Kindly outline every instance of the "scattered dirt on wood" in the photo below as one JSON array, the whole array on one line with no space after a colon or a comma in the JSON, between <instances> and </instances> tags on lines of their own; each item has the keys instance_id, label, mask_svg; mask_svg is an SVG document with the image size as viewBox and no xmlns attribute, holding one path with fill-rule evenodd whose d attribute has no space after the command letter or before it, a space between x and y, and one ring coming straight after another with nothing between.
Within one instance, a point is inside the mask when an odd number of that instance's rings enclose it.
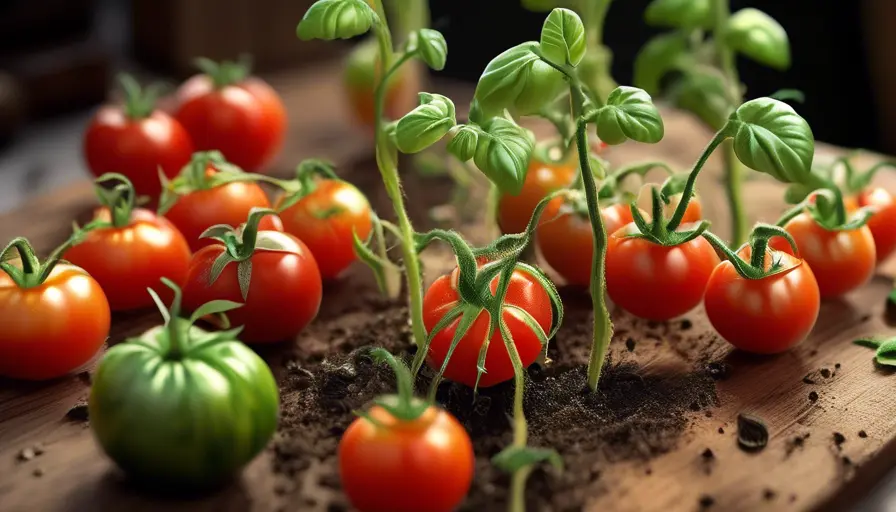
<instances>
[{"instance_id":1,"label":"scattered dirt on wood","mask_svg":"<svg viewBox=\"0 0 896 512\"><path fill-rule=\"evenodd\" d=\"M863 439L868 437L868 435L866 431L864 430L860 430L858 433L858 437L863 438Z\"/></svg>"},{"instance_id":2,"label":"scattered dirt on wood","mask_svg":"<svg viewBox=\"0 0 896 512\"><path fill-rule=\"evenodd\" d=\"M839 432L835 432L832 437L834 443L838 449L846 442L846 438L843 434Z\"/></svg>"}]
</instances>

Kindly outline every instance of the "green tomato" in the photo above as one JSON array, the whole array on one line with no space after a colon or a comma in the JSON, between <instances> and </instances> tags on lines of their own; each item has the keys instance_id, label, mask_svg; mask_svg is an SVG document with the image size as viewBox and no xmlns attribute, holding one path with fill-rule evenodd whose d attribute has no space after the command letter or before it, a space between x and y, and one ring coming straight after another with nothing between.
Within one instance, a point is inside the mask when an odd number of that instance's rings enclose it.
<instances>
[{"instance_id":1,"label":"green tomato","mask_svg":"<svg viewBox=\"0 0 896 512\"><path fill-rule=\"evenodd\" d=\"M111 348L102 360L94 377L89 403L90 424L99 443L108 456L129 475L138 479L192 488L210 487L230 478L264 449L278 426L279 398L276 382L266 363L250 349L234 338L238 330L210 333L191 325L195 318L190 321L176 317L179 304L179 289L166 324ZM204 314L214 310L206 307Z\"/></svg>"}]
</instances>

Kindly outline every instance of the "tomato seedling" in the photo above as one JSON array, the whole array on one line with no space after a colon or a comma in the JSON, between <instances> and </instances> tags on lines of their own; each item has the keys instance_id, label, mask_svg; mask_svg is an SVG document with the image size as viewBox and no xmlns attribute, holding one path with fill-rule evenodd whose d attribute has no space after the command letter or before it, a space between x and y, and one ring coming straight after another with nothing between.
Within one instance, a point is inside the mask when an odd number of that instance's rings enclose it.
<instances>
[{"instance_id":1,"label":"tomato seedling","mask_svg":"<svg viewBox=\"0 0 896 512\"><path fill-rule=\"evenodd\" d=\"M159 179L159 171L171 179L189 162L194 149L190 136L177 120L154 106L161 89L157 86L150 86L144 90L130 75L122 75L119 79L125 96L123 106L108 105L101 107L88 125L84 138L84 152L88 167L96 177L112 172L124 174L131 180L138 194L147 195L156 201L162 189Z\"/></svg>"},{"instance_id":2,"label":"tomato seedling","mask_svg":"<svg viewBox=\"0 0 896 512\"><path fill-rule=\"evenodd\" d=\"M240 328L218 332L207 332L193 325L201 317L235 310L240 304L224 301L205 303L188 319L180 318L181 292L173 282L164 280L174 297L168 309L152 289L148 290L165 321L164 325L155 327L108 350L94 374L89 403L90 427L103 450L123 471L133 478L185 489L208 488L229 479L264 449L278 427L279 395L275 379L265 362L248 347L236 340Z\"/></svg>"},{"instance_id":3,"label":"tomato seedling","mask_svg":"<svg viewBox=\"0 0 896 512\"><path fill-rule=\"evenodd\" d=\"M281 98L275 90L262 79L252 76L248 59L244 58L241 62L226 61L219 63L204 58L196 59L196 65L203 72L185 81L177 92L177 109L175 116L190 135L197 150L204 151L217 150L236 165L250 172L262 170L276 155L282 146L287 126L287 114Z\"/></svg>"},{"instance_id":4,"label":"tomato seedling","mask_svg":"<svg viewBox=\"0 0 896 512\"><path fill-rule=\"evenodd\" d=\"M191 260L183 290L185 309L192 311L198 310L203 304L216 300L243 302L244 306L230 314L231 324L244 327L239 338L248 343L273 343L295 338L317 315L322 299L322 281L318 266L311 252L303 242L288 233L260 229L260 222L264 217L276 213L269 209L253 209L244 224L237 228L226 225L219 225L209 228L202 236L210 239L215 243L198 251Z\"/></svg>"},{"instance_id":5,"label":"tomato seedling","mask_svg":"<svg viewBox=\"0 0 896 512\"><path fill-rule=\"evenodd\" d=\"M702 234L726 259L712 273L707 284L704 300L706 313L712 325L724 339L739 349L757 354L771 354L783 352L802 342L814 327L820 308L819 286L809 265L801 259L769 247L770 240L776 237L786 241L796 253L796 243L790 235L780 227L759 224L755 227L748 242L736 252L731 251L722 240L707 231Z\"/></svg>"},{"instance_id":6,"label":"tomato seedling","mask_svg":"<svg viewBox=\"0 0 896 512\"><path fill-rule=\"evenodd\" d=\"M191 257L190 247L186 240L170 221L149 210L135 207L135 191L127 176L111 173L97 178L95 187L101 206L94 213L93 230L85 236L84 241L65 251L64 258L87 271L101 286L113 311L120 311L147 307L152 304L152 298L143 291L152 287L158 293L166 293L168 288L160 286L162 277L166 277L176 283L183 283ZM111 182L118 182L110 189L103 185Z\"/></svg>"},{"instance_id":7,"label":"tomato seedling","mask_svg":"<svg viewBox=\"0 0 896 512\"><path fill-rule=\"evenodd\" d=\"M256 182L260 177L254 174L246 173L228 161L217 151L195 153L190 162L173 181L163 180L163 192L158 211L172 222L185 237L194 252L214 242L200 237L210 227L220 224L237 225L244 222L252 208L270 208L270 202L265 192ZM277 216L263 218L259 229L282 231L282 223Z\"/></svg>"},{"instance_id":8,"label":"tomato seedling","mask_svg":"<svg viewBox=\"0 0 896 512\"><path fill-rule=\"evenodd\" d=\"M465 429L452 415L435 405L413 396L413 380L406 366L383 349L373 349L371 355L375 361L388 363L396 374L397 394L378 397L372 407L347 428L340 442L338 452L341 483L352 505L361 512L416 512L422 510L437 512L451 512L462 502L468 491L473 477L475 460L471 441Z\"/></svg>"},{"instance_id":9,"label":"tomato seedling","mask_svg":"<svg viewBox=\"0 0 896 512\"><path fill-rule=\"evenodd\" d=\"M110 330L110 307L102 288L84 269L60 261L63 253L82 239L94 227L89 224L76 232L41 264L26 238L15 238L0 253L0 323L0 375L23 380L45 380L63 376L87 363L103 347Z\"/></svg>"}]
</instances>

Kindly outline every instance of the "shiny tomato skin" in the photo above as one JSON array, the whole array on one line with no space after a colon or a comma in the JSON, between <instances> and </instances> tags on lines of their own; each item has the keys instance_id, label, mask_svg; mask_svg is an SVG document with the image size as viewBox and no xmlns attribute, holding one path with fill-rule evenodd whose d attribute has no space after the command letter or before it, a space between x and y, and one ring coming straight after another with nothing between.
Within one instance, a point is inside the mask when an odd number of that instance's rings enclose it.
<instances>
[{"instance_id":1,"label":"shiny tomato skin","mask_svg":"<svg viewBox=\"0 0 896 512\"><path fill-rule=\"evenodd\" d=\"M83 242L66 251L64 258L87 271L102 287L113 311L121 311L153 306L153 301L146 288L152 288L163 297L169 297L170 289L161 282L161 277L166 277L178 285L182 283L186 275L191 256L189 245L181 233L166 219L146 209L135 209L132 213L131 222L128 226L120 228L111 227L98 229L89 233ZM97 212L97 216L109 220L109 211L103 207Z\"/></svg>"},{"instance_id":2,"label":"shiny tomato skin","mask_svg":"<svg viewBox=\"0 0 896 512\"><path fill-rule=\"evenodd\" d=\"M175 116L190 135L197 151L219 150L228 161L250 172L262 170L273 158L281 148L287 127L287 116L285 107L277 92L261 79L252 77L237 83L217 89L206 75L198 75L191 78L181 86L177 94L178 106Z\"/></svg>"},{"instance_id":3,"label":"shiny tomato skin","mask_svg":"<svg viewBox=\"0 0 896 512\"><path fill-rule=\"evenodd\" d=\"M542 345L536 334L505 305L513 305L528 312L546 333L550 332L553 319L553 313L549 296L542 286L526 271L518 268L514 272L507 292L503 314L524 367L528 367L538 358ZM445 378L473 387L476 383L479 352L488 331L490 315L482 310L455 349L444 374ZM460 297L456 287L458 271L456 268L450 275L443 275L430 286L424 297L424 325L429 332L459 301ZM496 330L490 341L485 360L486 371L479 380L479 387L489 387L514 378L514 371L506 347L500 333ZM431 367L437 370L441 368L451 344L460 319L459 318L437 333L432 340L427 360ZM497 284L497 277L491 282L491 290L495 291Z\"/></svg>"},{"instance_id":4,"label":"shiny tomato skin","mask_svg":"<svg viewBox=\"0 0 896 512\"><path fill-rule=\"evenodd\" d=\"M252 208L271 208L270 202L263 189L258 184L247 182L233 182L209 189L198 190L180 197L171 209L165 213L165 217L172 222L183 235L194 252L204 247L215 244L213 240L199 238L202 233L210 227L219 224L225 224L235 227L245 223ZM259 224L259 230L283 231L282 222L277 216L269 215L262 218Z\"/></svg>"},{"instance_id":5,"label":"shiny tomato skin","mask_svg":"<svg viewBox=\"0 0 896 512\"><path fill-rule=\"evenodd\" d=\"M826 298L837 297L856 289L867 283L873 275L876 264L876 251L873 236L867 225L855 230L843 231L829 231L818 225L808 213L801 213L784 226L794 239L799 250L799 255L811 268L818 283L821 297ZM770 242L770 247L790 254L794 253L785 239L773 238Z\"/></svg>"},{"instance_id":6,"label":"shiny tomato skin","mask_svg":"<svg viewBox=\"0 0 896 512\"><path fill-rule=\"evenodd\" d=\"M340 443L338 452L341 483L352 505L361 512L452 512L462 502L468 491L473 477L475 460L472 444L466 431L453 416L441 409L431 407L419 418L410 422L398 420L379 406L374 406L368 414L381 423L380 427L363 418L356 419L345 432Z\"/></svg>"},{"instance_id":7,"label":"shiny tomato skin","mask_svg":"<svg viewBox=\"0 0 896 512\"><path fill-rule=\"evenodd\" d=\"M285 247L286 251L273 251L259 250L251 257L252 269L249 290L245 302L242 297L239 286L236 262L228 264L215 282L208 285L209 273L215 260L225 249L220 243L203 248L194 255L189 267L183 290L184 307L191 311L212 300L226 300L243 303L243 306L227 313L232 326L245 326L238 338L247 343L273 343L292 339L302 331L317 315L321 303L322 291L322 280L315 260L307 246L291 235L274 231L269 231L265 233Z\"/></svg>"},{"instance_id":8,"label":"shiny tomato skin","mask_svg":"<svg viewBox=\"0 0 896 512\"><path fill-rule=\"evenodd\" d=\"M896 202L888 191L882 188L877 187L862 191L857 197L858 207L873 206L879 210L868 221L867 225L873 235L878 263L887 259L896 249Z\"/></svg>"},{"instance_id":9,"label":"shiny tomato skin","mask_svg":"<svg viewBox=\"0 0 896 512\"><path fill-rule=\"evenodd\" d=\"M756 354L771 354L783 352L802 342L812 330L818 317L820 306L820 296L818 284L809 265L789 254L776 251L773 256L766 254L766 269L774 257L788 270L757 280L743 279L729 261L724 261L715 268L707 284L704 300L706 313L712 325L725 340L739 349ZM748 262L751 252L748 245L738 253Z\"/></svg>"},{"instance_id":10,"label":"shiny tomato skin","mask_svg":"<svg viewBox=\"0 0 896 512\"><path fill-rule=\"evenodd\" d=\"M498 209L498 223L503 233L521 233L526 229L534 211L539 202L550 193L569 186L575 179L578 167L573 162L567 163L545 163L533 158L530 163L522 190L519 195L502 194L499 200ZM542 215L542 219L548 218L546 210Z\"/></svg>"},{"instance_id":11,"label":"shiny tomato skin","mask_svg":"<svg viewBox=\"0 0 896 512\"><path fill-rule=\"evenodd\" d=\"M109 334L111 316L108 302L99 284L81 268L66 264L57 264L43 285L22 290L4 273L0 273L0 375L22 380L46 380L63 376L89 362L102 347Z\"/></svg>"},{"instance_id":12,"label":"shiny tomato skin","mask_svg":"<svg viewBox=\"0 0 896 512\"><path fill-rule=\"evenodd\" d=\"M353 242L353 231L362 240L366 240L372 229L371 212L369 202L359 190L348 182L327 179L318 181L313 191L288 208L280 212L279 216L283 223L284 230L302 240L309 247L317 262L323 279L334 279L356 259ZM285 197L281 197L277 202L277 210Z\"/></svg>"},{"instance_id":13,"label":"shiny tomato skin","mask_svg":"<svg viewBox=\"0 0 896 512\"><path fill-rule=\"evenodd\" d=\"M719 259L711 245L702 236L677 246L669 247L658 245L641 238L627 238L626 234L637 233L637 227L632 223L610 235L607 248L606 271L607 291L614 303L637 317L658 321L665 321L684 314L698 305L703 297L706 284L715 267L719 264Z\"/></svg>"},{"instance_id":14,"label":"shiny tomato skin","mask_svg":"<svg viewBox=\"0 0 896 512\"><path fill-rule=\"evenodd\" d=\"M537 229L537 244L542 255L546 262L571 285L589 286L593 253L593 238L589 217L574 212L565 204L562 197L551 199L542 216L542 222ZM604 226L607 233L613 233L633 220L629 205L616 203L601 210Z\"/></svg>"},{"instance_id":15,"label":"shiny tomato skin","mask_svg":"<svg viewBox=\"0 0 896 512\"><path fill-rule=\"evenodd\" d=\"M84 152L88 167L96 177L113 172L127 176L133 184L137 194L157 198L162 190L158 172L160 167L167 177L174 178L190 160L194 149L190 136L178 121L160 110L154 111L149 117L142 119L129 119L120 107L104 106L96 113L85 132L84 141Z\"/></svg>"}]
</instances>

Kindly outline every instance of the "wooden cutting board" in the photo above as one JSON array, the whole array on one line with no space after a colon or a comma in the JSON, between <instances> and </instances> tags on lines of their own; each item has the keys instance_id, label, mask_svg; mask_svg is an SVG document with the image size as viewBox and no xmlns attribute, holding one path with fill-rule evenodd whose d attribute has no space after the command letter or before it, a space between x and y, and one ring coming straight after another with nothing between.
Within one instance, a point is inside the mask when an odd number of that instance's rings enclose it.
<instances>
[{"instance_id":1,"label":"wooden cutting board","mask_svg":"<svg viewBox=\"0 0 896 512\"><path fill-rule=\"evenodd\" d=\"M889 263L869 285L839 301L825 303L817 326L809 339L791 352L771 357L751 357L731 351L724 343L713 343L696 352L711 360L724 359L731 367L731 377L718 383L719 406L708 415L695 414L690 428L674 450L649 462L620 462L601 471L600 488L586 508L596 511L699 510L842 510L862 497L886 472L896 467L896 377L874 368L871 351L850 343L861 335L894 331L887 325L885 299L893 285L894 262ZM47 383L26 384L0 380L0 509L6 511L49 510L275 510L278 506L269 456L264 453L247 468L240 482L209 496L175 500L120 485L109 461L101 454L84 423L67 418L73 405L88 394L89 385L84 377L74 376ZM315 73L271 77L272 83L283 93L292 116L287 148L271 172L285 176L302 157L323 156L341 163L364 157L370 150L370 138L352 127L340 99L337 69L329 64ZM30 202L26 207L0 217L0 242L25 234L43 255L68 235L72 219L82 217L95 203L86 177L84 182ZM681 169L693 164L710 136L691 116L665 109L666 139L654 146L632 144L613 149L608 158L615 162L661 158ZM745 187L752 219L775 220L782 207L782 186L753 174ZM713 158L701 178L700 191L707 217L716 219L715 231L725 236L727 219L717 160ZM736 441L736 416L744 411L763 417L772 435L768 447L755 455L739 450ZM679 339L664 335L655 350L637 347L630 356L648 371L673 359L693 359L694 351L677 346ZM111 337L116 340L138 333L158 321L152 312L116 317ZM469 97L469 89L448 86L454 98ZM360 186L370 193L377 193L377 176ZM830 158L836 149L819 145L819 158ZM707 339L712 337L707 322L697 319L692 328L707 330ZM883 175L880 182L896 191L896 179Z\"/></svg>"}]
</instances>

